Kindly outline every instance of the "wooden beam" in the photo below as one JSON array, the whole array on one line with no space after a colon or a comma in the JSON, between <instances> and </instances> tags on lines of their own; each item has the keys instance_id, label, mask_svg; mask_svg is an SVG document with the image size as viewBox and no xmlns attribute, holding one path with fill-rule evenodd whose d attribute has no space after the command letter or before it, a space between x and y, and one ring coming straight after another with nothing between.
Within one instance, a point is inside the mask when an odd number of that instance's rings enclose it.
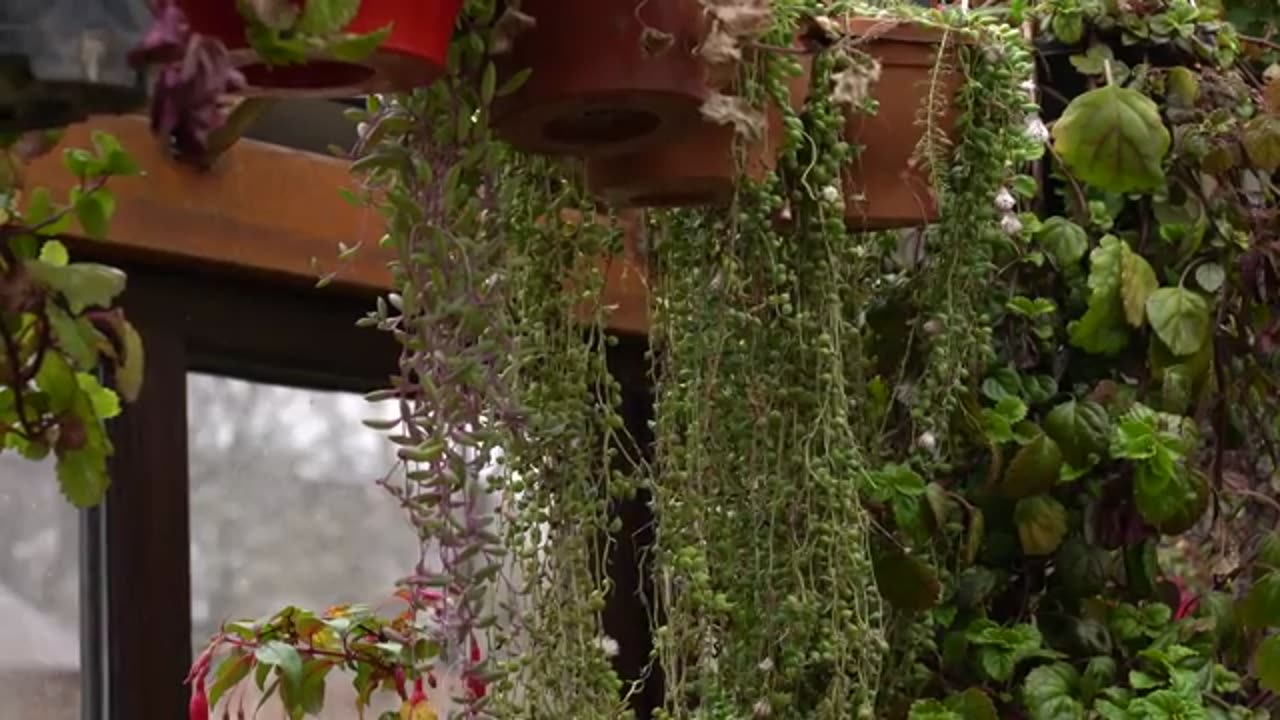
<instances>
[{"instance_id":1,"label":"wooden beam","mask_svg":"<svg viewBox=\"0 0 1280 720\"><path fill-rule=\"evenodd\" d=\"M94 130L112 133L144 170L147 176L114 179L110 186L117 200L111 242L87 244L89 254L109 260L115 258L161 264L194 265L239 275L267 276L277 282L315 282L319 277L312 258L321 271L338 271L333 283L340 288L372 293L389 289L388 255L376 246L385 224L375 211L350 205L337 194L340 188L353 185L345 161L250 140L236 142L210 170L199 170L177 163L151 134L145 117L102 117L68 128L63 147L89 147ZM648 334L647 273L632 232L628 234L628 251L619 257L602 260L608 279L604 302L611 310L608 324L615 331L631 334ZM65 197L76 182L62 167L60 150L35 161L26 174L26 186L46 186L57 197ZM362 248L350 261L338 262L339 243Z\"/></svg>"}]
</instances>

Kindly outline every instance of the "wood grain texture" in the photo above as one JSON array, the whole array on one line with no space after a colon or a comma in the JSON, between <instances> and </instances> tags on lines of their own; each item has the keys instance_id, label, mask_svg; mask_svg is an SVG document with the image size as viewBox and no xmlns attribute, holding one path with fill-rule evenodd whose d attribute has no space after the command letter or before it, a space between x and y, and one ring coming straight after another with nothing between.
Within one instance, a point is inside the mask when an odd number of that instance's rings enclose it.
<instances>
[{"instance_id":1,"label":"wood grain texture","mask_svg":"<svg viewBox=\"0 0 1280 720\"><path fill-rule=\"evenodd\" d=\"M315 283L320 272L337 271L335 286L369 293L389 289L391 279L386 264L390 256L376 246L384 225L376 211L352 206L339 196L339 188L354 186L345 161L250 140L237 142L209 171L179 165L150 132L145 117L100 117L69 128L62 147L89 147L95 129L111 133L143 168L147 176L114 179L109 186L118 200L111 241L84 246L94 258L204 267L238 275L264 276L275 281L296 284ZM610 308L609 327L616 332L642 335L648 333L648 303L645 265L629 235L628 252L619 257L602 259L608 279L603 303ZM38 160L27 170L26 186L46 186L58 197L64 197L76 181L62 168L61 149ZM347 262L338 262L339 243L362 248Z\"/></svg>"}]
</instances>

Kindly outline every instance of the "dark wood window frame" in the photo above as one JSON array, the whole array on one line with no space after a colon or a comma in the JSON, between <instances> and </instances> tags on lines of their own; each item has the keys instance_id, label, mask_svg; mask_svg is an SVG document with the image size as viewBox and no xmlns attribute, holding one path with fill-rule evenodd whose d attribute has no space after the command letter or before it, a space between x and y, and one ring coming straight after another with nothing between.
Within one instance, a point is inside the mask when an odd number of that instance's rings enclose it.
<instances>
[{"instance_id":1,"label":"dark wood window frame","mask_svg":"<svg viewBox=\"0 0 1280 720\"><path fill-rule=\"evenodd\" d=\"M82 554L82 626L83 720L172 720L185 717L188 691L182 684L192 659L186 381L188 371L211 372L255 381L319 389L365 391L383 386L395 365L396 347L386 334L353 326L371 305L372 296L348 290L319 290L287 280L236 276L193 268L117 262L129 273L129 286L122 303L143 337L148 356L143 394L110 427L116 453L111 463L112 485L103 506L84 514ZM651 518L643 497L617 508L624 521L610 561L615 588L605 615L606 631L620 641L619 670L628 678L646 678L650 645L644 596L650 595L640 562L651 533ZM623 385L623 415L643 454L650 453L651 392L644 339L624 337L610 352L610 366ZM640 718L647 718L661 696L653 681L637 701Z\"/></svg>"}]
</instances>

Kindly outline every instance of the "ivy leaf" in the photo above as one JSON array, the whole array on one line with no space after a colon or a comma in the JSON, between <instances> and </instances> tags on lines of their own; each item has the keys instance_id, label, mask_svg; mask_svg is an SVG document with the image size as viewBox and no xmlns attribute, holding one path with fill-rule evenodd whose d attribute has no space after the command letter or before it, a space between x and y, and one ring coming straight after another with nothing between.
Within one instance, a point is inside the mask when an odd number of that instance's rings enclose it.
<instances>
[{"instance_id":1,"label":"ivy leaf","mask_svg":"<svg viewBox=\"0 0 1280 720\"><path fill-rule=\"evenodd\" d=\"M1249 159L1255 168L1270 174L1280 169L1280 117L1265 114L1256 116L1246 124L1243 130L1242 144Z\"/></svg>"},{"instance_id":2,"label":"ivy leaf","mask_svg":"<svg viewBox=\"0 0 1280 720\"><path fill-rule=\"evenodd\" d=\"M1084 257L1089 245L1087 232L1077 224L1060 216L1053 216L1043 222L1036 234L1036 238L1053 259L1060 269L1075 265Z\"/></svg>"},{"instance_id":3,"label":"ivy leaf","mask_svg":"<svg viewBox=\"0 0 1280 720\"><path fill-rule=\"evenodd\" d=\"M1026 555L1039 556L1051 554L1058 548L1068 531L1066 509L1059 501L1048 495L1040 495L1019 500L1014 510L1014 518L1023 551Z\"/></svg>"},{"instance_id":4,"label":"ivy leaf","mask_svg":"<svg viewBox=\"0 0 1280 720\"><path fill-rule=\"evenodd\" d=\"M301 16L297 20L296 29L298 33L321 36L336 33L347 27L355 17L360 5L359 0L307 0L303 5Z\"/></svg>"},{"instance_id":5,"label":"ivy leaf","mask_svg":"<svg viewBox=\"0 0 1280 720\"><path fill-rule=\"evenodd\" d=\"M1207 292L1212 293L1216 292L1221 288L1225 281L1226 277L1225 271L1220 263L1212 262L1208 262L1197 266L1194 276L1198 285Z\"/></svg>"},{"instance_id":6,"label":"ivy leaf","mask_svg":"<svg viewBox=\"0 0 1280 720\"><path fill-rule=\"evenodd\" d=\"M1035 668L1027 676L1024 682L1022 696L1030 715L1030 720L1084 720L1084 707L1074 696L1078 690L1079 678L1077 671L1069 664L1060 662Z\"/></svg>"},{"instance_id":7,"label":"ivy leaf","mask_svg":"<svg viewBox=\"0 0 1280 720\"><path fill-rule=\"evenodd\" d=\"M957 713L962 720L999 720L998 712L990 696L979 687L972 687L962 692L954 694L946 699L946 707Z\"/></svg>"},{"instance_id":8,"label":"ivy leaf","mask_svg":"<svg viewBox=\"0 0 1280 720\"><path fill-rule=\"evenodd\" d=\"M1241 618L1247 626L1257 629L1280 626L1280 571L1271 571L1259 579L1250 589L1240 607Z\"/></svg>"},{"instance_id":9,"label":"ivy leaf","mask_svg":"<svg viewBox=\"0 0 1280 720\"><path fill-rule=\"evenodd\" d=\"M979 666L987 677L998 682L1007 681L1013 674L1019 662L1041 653L1044 638L1034 625L1021 624L1010 627L1004 627L986 619L973 622L966 631L965 637L977 648Z\"/></svg>"},{"instance_id":10,"label":"ivy leaf","mask_svg":"<svg viewBox=\"0 0 1280 720\"><path fill-rule=\"evenodd\" d=\"M1171 135L1163 123L1158 106L1152 99L1138 91L1113 84L1081 94L1070 103L1052 130L1055 149L1069 170L1081 180L1102 190L1118 193L1145 192L1156 190L1163 186L1165 179L1163 163L1171 145Z\"/></svg>"},{"instance_id":11,"label":"ivy leaf","mask_svg":"<svg viewBox=\"0 0 1280 720\"><path fill-rule=\"evenodd\" d=\"M1280 692L1280 636L1272 635L1261 642L1255 652L1252 660L1253 671L1262 687L1273 692Z\"/></svg>"},{"instance_id":12,"label":"ivy leaf","mask_svg":"<svg viewBox=\"0 0 1280 720\"><path fill-rule=\"evenodd\" d=\"M874 572L880 593L896 609L911 611L924 611L936 606L941 596L941 586L935 570L920 559L897 550L893 550L877 556L874 563Z\"/></svg>"},{"instance_id":13,"label":"ivy leaf","mask_svg":"<svg viewBox=\"0 0 1280 720\"><path fill-rule=\"evenodd\" d=\"M1060 448L1064 459L1074 467L1087 467L1106 455L1111 431L1109 418L1105 409L1100 405L1091 401L1070 400L1057 406L1047 414L1044 420L1045 433L1054 439Z\"/></svg>"},{"instance_id":14,"label":"ivy leaf","mask_svg":"<svg viewBox=\"0 0 1280 720\"><path fill-rule=\"evenodd\" d=\"M1089 597L1100 593L1105 587L1108 574L1109 553L1102 547L1089 543L1076 536L1068 539L1059 548L1055 557L1055 576L1060 577L1062 584L1070 595L1077 598Z\"/></svg>"},{"instance_id":15,"label":"ivy leaf","mask_svg":"<svg viewBox=\"0 0 1280 720\"><path fill-rule=\"evenodd\" d=\"M109 307L118 295L125 289L126 277L123 272L113 267L94 263L73 263L60 267L35 260L26 262L24 268L41 283L64 296L72 313L78 315L88 308L94 306Z\"/></svg>"},{"instance_id":16,"label":"ivy leaf","mask_svg":"<svg viewBox=\"0 0 1280 720\"><path fill-rule=\"evenodd\" d=\"M1181 356L1192 355L1209 342L1212 324L1208 302L1201 295L1181 287L1168 287L1157 290L1151 294L1146 303L1146 312L1155 333L1171 352Z\"/></svg>"},{"instance_id":17,"label":"ivy leaf","mask_svg":"<svg viewBox=\"0 0 1280 720\"><path fill-rule=\"evenodd\" d=\"M1049 492L1058 481L1063 461L1063 455L1057 443L1046 434L1042 433L1018 451L1008 465L999 489L1004 498L1018 499Z\"/></svg>"},{"instance_id":18,"label":"ivy leaf","mask_svg":"<svg viewBox=\"0 0 1280 720\"><path fill-rule=\"evenodd\" d=\"M1146 259L1124 245L1121 262L1121 295L1126 319L1132 327L1138 328L1142 326L1146 317L1145 306L1149 297L1159 286L1159 282L1153 269Z\"/></svg>"}]
</instances>

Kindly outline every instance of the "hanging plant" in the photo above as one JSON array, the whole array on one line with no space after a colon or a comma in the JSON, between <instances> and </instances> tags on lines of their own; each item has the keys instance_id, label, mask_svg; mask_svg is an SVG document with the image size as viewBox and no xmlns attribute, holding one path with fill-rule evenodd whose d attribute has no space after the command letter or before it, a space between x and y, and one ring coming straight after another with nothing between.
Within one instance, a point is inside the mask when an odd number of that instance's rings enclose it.
<instances>
[{"instance_id":1,"label":"hanging plant","mask_svg":"<svg viewBox=\"0 0 1280 720\"><path fill-rule=\"evenodd\" d=\"M0 452L15 452L35 462L54 456L60 491L77 508L98 505L108 486L107 460L113 452L105 422L121 412L121 401L135 401L143 381L144 354L140 336L116 304L127 283L123 271L102 264L71 261L68 249L72 224L76 220L85 235L104 240L116 202L106 186L111 177L136 175L141 172L111 135L94 133L92 149L70 148L63 152L63 165L80 181L66 199L56 199L45 187L24 188L23 175L27 163L56 146L60 132L35 131L4 137L0 147L0 339Z\"/></svg>"}]
</instances>

